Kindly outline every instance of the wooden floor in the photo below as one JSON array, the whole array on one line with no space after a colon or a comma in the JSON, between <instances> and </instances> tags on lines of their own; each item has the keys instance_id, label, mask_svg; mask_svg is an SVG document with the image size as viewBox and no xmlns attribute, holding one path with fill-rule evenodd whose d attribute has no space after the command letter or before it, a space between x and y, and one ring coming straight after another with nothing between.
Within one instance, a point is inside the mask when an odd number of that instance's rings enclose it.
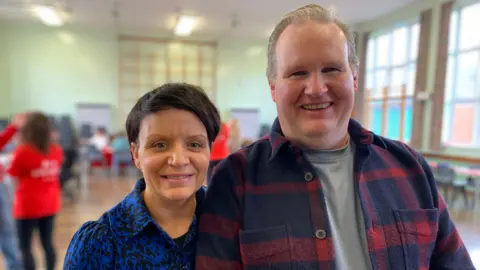
<instances>
[{"instance_id":1,"label":"wooden floor","mask_svg":"<svg viewBox=\"0 0 480 270\"><path fill-rule=\"evenodd\" d=\"M71 238L80 225L89 220L95 220L104 212L113 206L132 190L135 181L120 178L116 179L109 179L91 178L80 191L78 200L75 204L64 201L64 206L56 221L55 242L57 250L58 260L58 269L62 268L65 252ZM476 265L480 270L480 204L475 213L461 211L462 207L459 205L450 210L457 227ZM35 239L35 247L34 251L37 264L40 268L43 264L43 256L39 247L38 239ZM0 270L5 268L0 254Z\"/></svg>"}]
</instances>

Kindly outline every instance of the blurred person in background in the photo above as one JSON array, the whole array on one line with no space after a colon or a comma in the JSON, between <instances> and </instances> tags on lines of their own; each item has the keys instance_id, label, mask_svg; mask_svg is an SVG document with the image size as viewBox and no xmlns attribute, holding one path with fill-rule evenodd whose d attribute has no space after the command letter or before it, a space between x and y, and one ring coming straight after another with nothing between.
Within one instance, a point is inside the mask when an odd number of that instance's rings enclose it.
<instances>
[{"instance_id":1,"label":"blurred person in background","mask_svg":"<svg viewBox=\"0 0 480 270\"><path fill-rule=\"evenodd\" d=\"M68 248L64 262L64 269L183 269L194 269L194 257L196 243L198 211L206 191L202 186L208 169L211 146L219 131L220 119L217 109L202 89L194 85L173 83L164 85L142 96L128 115L126 126L130 148L136 167L143 172L143 178L139 179L134 189L125 199L101 216L98 220L85 223L75 234Z\"/></svg>"},{"instance_id":2,"label":"blurred person in background","mask_svg":"<svg viewBox=\"0 0 480 270\"><path fill-rule=\"evenodd\" d=\"M126 133L123 131L119 132L115 135L112 140L110 146L112 152L121 152L130 151L130 146Z\"/></svg>"},{"instance_id":3,"label":"blurred person in background","mask_svg":"<svg viewBox=\"0 0 480 270\"><path fill-rule=\"evenodd\" d=\"M109 138L104 129L100 128L99 127L96 131L96 133L90 138L89 143L90 144L94 146L95 146L96 149L100 151L104 151L108 146L110 141Z\"/></svg>"},{"instance_id":4,"label":"blurred person in background","mask_svg":"<svg viewBox=\"0 0 480 270\"><path fill-rule=\"evenodd\" d=\"M68 134L64 133L61 133L56 130L53 133L53 141L61 146L63 151L64 159L61 167L60 176L60 183L61 189L66 196L70 201L74 201L75 196L74 193L76 191L68 187L67 183L73 179L78 179L79 176L74 173L73 167L77 158L79 154L79 139L75 133L72 125L71 130Z\"/></svg>"},{"instance_id":5,"label":"blurred person in background","mask_svg":"<svg viewBox=\"0 0 480 270\"><path fill-rule=\"evenodd\" d=\"M39 112L29 114L20 134L22 143L15 149L7 172L13 177L16 184L13 207L13 215L16 220L18 238L25 270L35 270L35 263L32 251L32 242L33 232L38 229L45 256L47 270L55 269L56 256L53 244L54 218L61 206L60 186L59 182L60 168L63 162L63 152L60 146L52 142L52 130L50 121L45 115Z\"/></svg>"},{"instance_id":6,"label":"blurred person in background","mask_svg":"<svg viewBox=\"0 0 480 270\"><path fill-rule=\"evenodd\" d=\"M14 270L23 269L21 258L21 254L18 247L17 236L15 230L15 224L12 216L10 195L9 188L4 181L4 167L3 161L9 160L8 158L2 159L2 163L0 163L0 246L6 266L7 270ZM11 122L0 134L0 150L11 141L14 136L24 125L26 121L27 116L26 112L15 116Z\"/></svg>"},{"instance_id":7,"label":"blurred person in background","mask_svg":"<svg viewBox=\"0 0 480 270\"><path fill-rule=\"evenodd\" d=\"M230 135L228 141L229 149L229 153L231 153L235 152L241 148L241 139L242 141L241 134L240 125L238 119L235 118L230 121Z\"/></svg>"},{"instance_id":8,"label":"blurred person in background","mask_svg":"<svg viewBox=\"0 0 480 270\"><path fill-rule=\"evenodd\" d=\"M221 123L220 131L212 145L209 169L207 175L206 182L207 187L210 180L209 180L213 171L215 167L218 163L229 155L229 145L230 129L227 123Z\"/></svg>"},{"instance_id":9,"label":"blurred person in background","mask_svg":"<svg viewBox=\"0 0 480 270\"><path fill-rule=\"evenodd\" d=\"M241 144L241 148L245 147L253 143L253 141L248 139L244 139L246 140L243 140Z\"/></svg>"},{"instance_id":10,"label":"blurred person in background","mask_svg":"<svg viewBox=\"0 0 480 270\"><path fill-rule=\"evenodd\" d=\"M112 158L111 167L112 176L114 177L118 176L119 172L121 166L128 166L132 164L132 161L130 151L130 144L127 137L126 133L122 131L117 133L113 138L110 145L110 150L112 154Z\"/></svg>"}]
</instances>

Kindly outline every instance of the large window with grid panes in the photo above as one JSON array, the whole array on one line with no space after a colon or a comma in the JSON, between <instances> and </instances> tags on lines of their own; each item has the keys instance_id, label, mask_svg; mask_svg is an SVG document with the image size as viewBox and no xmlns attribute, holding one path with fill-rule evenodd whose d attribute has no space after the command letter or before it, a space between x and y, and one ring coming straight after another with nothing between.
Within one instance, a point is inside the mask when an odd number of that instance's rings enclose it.
<instances>
[{"instance_id":1,"label":"large window with grid panes","mask_svg":"<svg viewBox=\"0 0 480 270\"><path fill-rule=\"evenodd\" d=\"M454 9L451 16L449 38L449 54L448 61L445 93L443 123L442 134L442 141L445 146L466 147L480 147L480 36L478 28L480 24L480 3L470 5Z\"/></svg>"},{"instance_id":2,"label":"large window with grid panes","mask_svg":"<svg viewBox=\"0 0 480 270\"><path fill-rule=\"evenodd\" d=\"M366 77L366 83L365 87L366 93L366 126L375 133L391 139L403 141L407 143L410 142L412 129L413 108L416 65L418 53L419 33L419 25L418 20L400 25L384 31L373 33L369 37L367 50Z\"/></svg>"}]
</instances>

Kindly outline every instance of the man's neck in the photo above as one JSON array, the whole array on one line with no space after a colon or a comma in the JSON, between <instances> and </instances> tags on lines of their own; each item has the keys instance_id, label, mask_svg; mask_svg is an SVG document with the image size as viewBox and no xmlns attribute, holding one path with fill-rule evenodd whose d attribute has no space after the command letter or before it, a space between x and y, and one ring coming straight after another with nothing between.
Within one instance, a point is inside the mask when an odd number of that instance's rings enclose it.
<instances>
[{"instance_id":1,"label":"man's neck","mask_svg":"<svg viewBox=\"0 0 480 270\"><path fill-rule=\"evenodd\" d=\"M348 132L343 136L336 137L332 136L311 137L295 138L288 138L297 143L301 146L309 149L316 150L334 150L344 148L348 144L349 140L349 136Z\"/></svg>"}]
</instances>

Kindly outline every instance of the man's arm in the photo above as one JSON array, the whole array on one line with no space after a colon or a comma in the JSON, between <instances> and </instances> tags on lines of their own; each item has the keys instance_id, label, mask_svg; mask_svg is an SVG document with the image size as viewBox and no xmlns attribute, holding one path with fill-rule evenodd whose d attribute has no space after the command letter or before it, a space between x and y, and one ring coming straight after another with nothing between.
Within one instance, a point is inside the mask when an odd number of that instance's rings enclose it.
<instances>
[{"instance_id":1,"label":"man's arm","mask_svg":"<svg viewBox=\"0 0 480 270\"><path fill-rule=\"evenodd\" d=\"M242 263L239 245L239 233L242 217L241 204L239 200L239 193L243 185L243 168L240 164L241 154L236 153L223 161L217 166L213 175L211 183L207 190L206 198L201 207L202 214L200 215L199 234L197 249L196 266L196 270L207 270L242 269Z\"/></svg>"},{"instance_id":2,"label":"man's arm","mask_svg":"<svg viewBox=\"0 0 480 270\"><path fill-rule=\"evenodd\" d=\"M462 269L467 270L475 268L459 234L450 216L445 202L442 196L438 192L433 174L428 164L424 158L417 154L428 179L430 184L433 196L436 201L435 203L439 211L438 228L437 240L433 252L431 260L431 269Z\"/></svg>"}]
</instances>

